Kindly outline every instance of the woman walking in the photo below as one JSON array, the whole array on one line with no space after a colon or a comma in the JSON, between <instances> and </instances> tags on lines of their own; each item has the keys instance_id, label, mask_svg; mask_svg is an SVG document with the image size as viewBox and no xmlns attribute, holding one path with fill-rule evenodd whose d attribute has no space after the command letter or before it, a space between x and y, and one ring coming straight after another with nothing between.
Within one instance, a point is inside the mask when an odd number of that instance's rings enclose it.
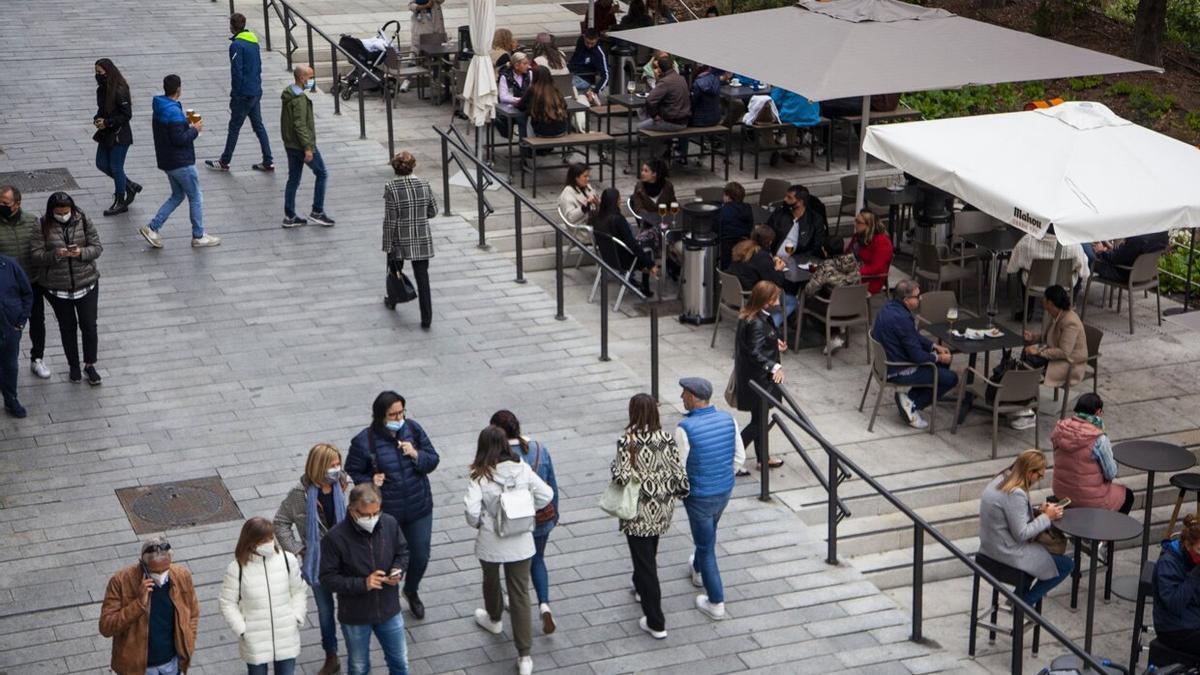
<instances>
[{"instance_id":1,"label":"woman walking","mask_svg":"<svg viewBox=\"0 0 1200 675\"><path fill-rule=\"evenodd\" d=\"M477 530L474 550L482 568L484 608L474 610L475 621L483 629L493 634L500 634L503 629L502 622L503 600L500 583L500 568L504 570L514 642L518 652L517 666L520 675L529 675L534 670L531 656L532 636L529 593L531 560L536 551L532 531L504 532L497 525L505 520L500 495L525 490L531 492L535 510L540 510L553 501L554 491L510 447L506 433L497 426L488 426L479 435L476 455L471 465L465 501L465 516L468 524Z\"/></svg>"},{"instance_id":2,"label":"woman walking","mask_svg":"<svg viewBox=\"0 0 1200 675\"><path fill-rule=\"evenodd\" d=\"M656 403L651 396L641 393L633 396L629 403L629 422L617 444L617 454L610 467L613 482L624 486L635 478L641 481L636 517L619 521L619 529L626 537L633 565L633 585L644 613L638 623L639 627L656 639L665 639L667 635L661 604L661 595L656 562L659 537L665 534L670 526L675 499L686 497L689 491L688 477L673 437L662 430Z\"/></svg>"},{"instance_id":3,"label":"woman walking","mask_svg":"<svg viewBox=\"0 0 1200 675\"><path fill-rule=\"evenodd\" d=\"M382 492L382 510L397 520L407 545L409 557L404 577L403 594L415 619L424 619L425 608L418 594L419 586L428 565L430 555L433 512L433 501L428 475L437 468L440 458L424 429L415 421L406 419L406 402L403 396L393 391L383 391L373 402L371 424L352 439L344 468L356 484L371 482Z\"/></svg>"},{"instance_id":4,"label":"woman walking","mask_svg":"<svg viewBox=\"0 0 1200 675\"><path fill-rule=\"evenodd\" d=\"M96 130L92 139L97 143L96 160L97 169L114 180L113 204L103 212L103 216L112 216L127 212L142 186L128 179L124 170L125 159L133 140L129 123L132 116L132 110L129 86L119 70L111 60L104 58L95 61L94 67L97 86L97 110L92 122Z\"/></svg>"},{"instance_id":5,"label":"woman walking","mask_svg":"<svg viewBox=\"0 0 1200 675\"><path fill-rule=\"evenodd\" d=\"M102 380L95 367L98 347L97 324L99 274L95 262L103 250L97 230L85 213L78 209L69 194L55 191L48 199L39 234L31 243L31 258L41 274L41 285L56 317L65 354L69 367L70 382L80 382L85 373L90 385L100 385ZM82 337L84 366L81 372L77 331Z\"/></svg>"},{"instance_id":6,"label":"woman walking","mask_svg":"<svg viewBox=\"0 0 1200 675\"><path fill-rule=\"evenodd\" d=\"M301 562L301 576L312 590L317 607L322 646L327 658L317 675L332 675L340 671L337 649L335 602L333 592L319 584L320 543L330 528L345 519L350 483L342 468L341 454L332 444L320 443L311 448L299 484L290 491L280 505L274 517L275 538L280 547L296 556Z\"/></svg>"},{"instance_id":7,"label":"woman walking","mask_svg":"<svg viewBox=\"0 0 1200 675\"><path fill-rule=\"evenodd\" d=\"M306 612L306 592L298 561L290 552L284 551L276 544L273 524L263 517L252 517L244 523L235 550L235 558L226 568L218 603L225 620L238 639L241 658L246 662L248 675L267 675L269 665L274 663L274 675L292 675L295 671L295 660L300 652L299 628L304 624Z\"/></svg>"},{"instance_id":8,"label":"woman walking","mask_svg":"<svg viewBox=\"0 0 1200 675\"><path fill-rule=\"evenodd\" d=\"M544 555L550 533L558 521L559 498L557 481L549 450L538 441L529 439L521 435L520 423L513 413L507 410L499 410L492 416L489 423L505 431L511 451L519 452L521 457L552 490L554 494L551 503L536 514L533 534L535 553L531 561L530 573L539 605L539 610L544 634L552 634L556 628L549 602L549 580Z\"/></svg>"},{"instance_id":9,"label":"woman walking","mask_svg":"<svg viewBox=\"0 0 1200 675\"><path fill-rule=\"evenodd\" d=\"M735 340L735 388L738 410L751 412L751 421L741 431L743 443L747 447L754 443L759 470L765 465L775 469L783 464L782 458L769 457L756 443L761 425L767 423L761 416L759 395L749 387L751 382L756 382L767 392L777 396L778 384L782 384L784 377L780 354L788 348L776 329L771 310L780 305L781 289L772 282L764 280L756 283L739 316ZM738 471L739 476L749 475L749 471Z\"/></svg>"},{"instance_id":10,"label":"woman walking","mask_svg":"<svg viewBox=\"0 0 1200 675\"><path fill-rule=\"evenodd\" d=\"M432 319L432 311L428 272L429 261L434 255L432 239L428 219L437 215L437 204L427 180L412 176L416 160L408 151L397 153L390 163L397 177L386 185L384 194L385 206L382 247L388 258L389 274L398 276L402 273L405 260L412 261L419 301L421 328L429 329ZM400 299L391 296L389 288L389 295L385 296L384 303L391 310Z\"/></svg>"}]
</instances>

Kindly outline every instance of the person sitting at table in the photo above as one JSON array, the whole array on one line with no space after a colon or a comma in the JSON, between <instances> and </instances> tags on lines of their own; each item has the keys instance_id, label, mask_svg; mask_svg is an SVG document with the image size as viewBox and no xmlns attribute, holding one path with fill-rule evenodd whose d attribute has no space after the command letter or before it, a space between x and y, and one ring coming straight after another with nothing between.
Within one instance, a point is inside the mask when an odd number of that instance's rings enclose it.
<instances>
[{"instance_id":1,"label":"person sitting at table","mask_svg":"<svg viewBox=\"0 0 1200 675\"><path fill-rule=\"evenodd\" d=\"M1024 289L1028 282L1028 274L1034 260L1051 260L1055 258L1058 243L1051 224L1041 240L1030 234L1023 235L1014 248L1007 266L1007 274L1020 274L1020 279L1023 297ZM1072 269L1072 279L1071 286L1073 294L1079 290L1090 274L1089 263L1082 246L1078 244L1062 245L1062 253L1060 265L1070 265ZM1019 309L1014 314L1014 320L1021 321L1024 317L1023 312L1031 315L1034 308L1034 298L1030 298L1028 306Z\"/></svg>"},{"instance_id":2,"label":"person sitting at table","mask_svg":"<svg viewBox=\"0 0 1200 675\"><path fill-rule=\"evenodd\" d=\"M860 279L868 285L868 293L874 295L880 292L887 284L887 280L893 255L893 246L886 229L876 215L868 209L863 209L855 217L854 232L845 249L845 253L853 254L855 259L860 263L859 270Z\"/></svg>"},{"instance_id":3,"label":"person sitting at table","mask_svg":"<svg viewBox=\"0 0 1200 675\"><path fill-rule=\"evenodd\" d=\"M664 50L659 50L654 52L650 59L641 67L641 76L646 83L647 89L653 89L659 76L657 72L657 61L662 58L670 59L672 64L672 69L680 73L678 61L674 59L670 53Z\"/></svg>"},{"instance_id":4,"label":"person sitting at table","mask_svg":"<svg viewBox=\"0 0 1200 675\"><path fill-rule=\"evenodd\" d=\"M749 237L754 227L754 217L753 208L744 201L746 191L740 183L730 182L725 185L722 196L722 204L717 215L718 234L719 238L718 269L726 269L730 264L733 247L739 242Z\"/></svg>"},{"instance_id":5,"label":"person sitting at table","mask_svg":"<svg viewBox=\"0 0 1200 675\"><path fill-rule=\"evenodd\" d=\"M523 52L516 52L510 58L507 65L500 69L498 80L498 103L516 108L530 86L532 77L529 72L531 63ZM511 124L517 126L518 139L524 139L526 135L526 125L527 115L523 112L512 117ZM494 121L497 130L506 138L511 138L510 120L502 116L497 116Z\"/></svg>"},{"instance_id":6,"label":"person sitting at table","mask_svg":"<svg viewBox=\"0 0 1200 675\"><path fill-rule=\"evenodd\" d=\"M1134 502L1134 493L1130 488L1114 482L1118 472L1109 437L1106 432L1103 417L1103 400L1096 394L1087 391L1077 401L1072 416L1058 421L1051 436L1055 460L1053 483L1053 493L1058 500L1070 498L1073 506L1108 509L1128 514Z\"/></svg>"},{"instance_id":7,"label":"person sitting at table","mask_svg":"<svg viewBox=\"0 0 1200 675\"><path fill-rule=\"evenodd\" d=\"M609 77L608 58L600 44L600 33L594 28L588 28L578 39L568 65L568 69L572 75L575 89L584 93L591 106L601 105L600 97L607 86Z\"/></svg>"},{"instance_id":8,"label":"person sitting at table","mask_svg":"<svg viewBox=\"0 0 1200 675\"><path fill-rule=\"evenodd\" d=\"M785 194L783 202L770 216L767 223L775 232L776 256L789 255L786 250L789 245L793 247L792 255L804 257L826 258L830 256L828 248L828 226L825 217L815 209L810 207L813 200L805 187L799 184L790 186Z\"/></svg>"},{"instance_id":9,"label":"person sitting at table","mask_svg":"<svg viewBox=\"0 0 1200 675\"><path fill-rule=\"evenodd\" d=\"M1047 467L1045 456L1040 450L1030 449L1021 453L1009 468L997 475L986 487L981 498L979 522L979 553L1035 577L1036 581L1022 595L1022 600L1033 606L1069 575L1075 565L1069 556L1052 554L1034 538L1051 528L1053 522L1063 518L1063 507L1051 502L1043 503L1035 509L1031 504L1029 494L1046 475Z\"/></svg>"},{"instance_id":10,"label":"person sitting at table","mask_svg":"<svg viewBox=\"0 0 1200 675\"><path fill-rule=\"evenodd\" d=\"M795 312L798 306L797 296L801 285L786 279L786 264L784 260L769 254L774 233L768 227L760 225L755 227L750 239L739 242L733 249L732 260L728 272L738 277L743 291L750 291L757 282L765 280L772 282L783 290L782 302L785 312L774 316L776 328L782 326L785 315L790 318Z\"/></svg>"},{"instance_id":11,"label":"person sitting at table","mask_svg":"<svg viewBox=\"0 0 1200 675\"><path fill-rule=\"evenodd\" d=\"M1081 320L1073 310L1068 292L1062 286L1052 285L1045 290L1042 302L1044 311L1049 318L1049 323L1044 333L1040 334L1027 330L1022 335L1027 345L1023 350L1022 361L1031 367L1045 370L1043 384L1052 387L1064 387L1069 381L1072 387L1083 380L1088 353L1085 330Z\"/></svg>"},{"instance_id":12,"label":"person sitting at table","mask_svg":"<svg viewBox=\"0 0 1200 675\"><path fill-rule=\"evenodd\" d=\"M549 70L543 66L538 66L534 69L532 83L520 100L516 107L528 115L529 124L535 136L542 137L553 137L566 135L570 130L570 126L565 99L555 86Z\"/></svg>"},{"instance_id":13,"label":"person sitting at table","mask_svg":"<svg viewBox=\"0 0 1200 675\"><path fill-rule=\"evenodd\" d=\"M721 84L717 71L706 65L700 65L693 80L690 90L690 101L691 113L687 126L692 127L707 127L714 126L720 123L722 119L721 101L719 91ZM686 164L687 158L688 139L679 139L679 153L677 159L681 164ZM712 139L708 143L716 143ZM707 141L701 140L702 145Z\"/></svg>"},{"instance_id":14,"label":"person sitting at table","mask_svg":"<svg viewBox=\"0 0 1200 675\"><path fill-rule=\"evenodd\" d=\"M668 205L673 202L677 202L675 191L671 182L667 177L668 171L667 164L660 159L650 159L643 162L639 171L639 180L635 188L631 203L632 209L636 214L651 213L657 213L660 204Z\"/></svg>"},{"instance_id":15,"label":"person sitting at table","mask_svg":"<svg viewBox=\"0 0 1200 675\"><path fill-rule=\"evenodd\" d=\"M573 163L568 168L565 186L558 197L557 206L567 222L573 225L580 225L589 224L593 218L599 203L599 196L589 182L590 176L590 167L581 163Z\"/></svg>"},{"instance_id":16,"label":"person sitting at table","mask_svg":"<svg viewBox=\"0 0 1200 675\"><path fill-rule=\"evenodd\" d=\"M648 11L644 0L630 0L626 13L624 15L613 30L617 31L636 28L641 28L653 26L654 22Z\"/></svg>"},{"instance_id":17,"label":"person sitting at table","mask_svg":"<svg viewBox=\"0 0 1200 675\"><path fill-rule=\"evenodd\" d=\"M862 110L862 97L847 97L845 98L832 99L819 102L819 114L824 117L830 118L835 117L844 117L860 115Z\"/></svg>"},{"instance_id":18,"label":"person sitting at table","mask_svg":"<svg viewBox=\"0 0 1200 675\"><path fill-rule=\"evenodd\" d=\"M892 297L881 309L871 330L872 337L882 345L888 361L937 364L937 385L936 398L928 385L933 383L933 372L929 367L905 366L888 366L887 378L890 383L908 385L927 385L923 387L915 386L906 393L897 390L895 400L900 413L910 426L919 429L927 429L928 423L921 411L958 385L958 375L950 369L951 355L947 347L933 343L916 330L914 314L920 305L920 286L915 280L903 279L892 289ZM965 397L962 410L970 410Z\"/></svg>"},{"instance_id":19,"label":"person sitting at table","mask_svg":"<svg viewBox=\"0 0 1200 675\"><path fill-rule=\"evenodd\" d=\"M770 157L770 166L778 166L780 157L793 164L797 158L796 152L799 130L803 130L808 142L816 145L817 154L823 154L824 150L808 130L819 125L821 120L819 104L791 91L776 86L771 90L770 95L778 112L781 123L790 125L785 131L785 151L782 155L777 149Z\"/></svg>"},{"instance_id":20,"label":"person sitting at table","mask_svg":"<svg viewBox=\"0 0 1200 675\"><path fill-rule=\"evenodd\" d=\"M659 269L653 253L636 238L628 222L621 212L619 191L614 188L607 188L601 193L596 215L593 222L594 233L608 235L624 243L632 254L618 246L613 245L603 237L596 237L596 243L605 261L615 260L618 271L623 272L636 262L636 270L641 271L641 291L647 296L651 295L650 284L650 277L658 278Z\"/></svg>"},{"instance_id":21,"label":"person sitting at table","mask_svg":"<svg viewBox=\"0 0 1200 675\"><path fill-rule=\"evenodd\" d=\"M542 32L537 35L532 51L534 64L547 67L552 75L566 75L570 72L567 66L567 57L556 45L556 41L552 33Z\"/></svg>"},{"instance_id":22,"label":"person sitting at table","mask_svg":"<svg viewBox=\"0 0 1200 675\"><path fill-rule=\"evenodd\" d=\"M673 67L671 59L661 58L656 60L657 81L645 100L645 107L638 111L640 121L637 125L638 130L669 132L680 131L687 128L691 113L691 100L687 82ZM651 157L668 157L670 150L669 146L664 149L661 144L652 140L647 143Z\"/></svg>"},{"instance_id":23,"label":"person sitting at table","mask_svg":"<svg viewBox=\"0 0 1200 675\"><path fill-rule=\"evenodd\" d=\"M1092 244L1096 257L1093 271L1104 279L1123 283L1128 281L1130 270L1120 267L1131 267L1138 256L1144 253L1162 251L1169 247L1169 232L1162 232L1130 237L1115 246L1111 246L1103 242Z\"/></svg>"},{"instance_id":24,"label":"person sitting at table","mask_svg":"<svg viewBox=\"0 0 1200 675\"><path fill-rule=\"evenodd\" d=\"M1153 587L1153 620L1155 637L1166 646L1200 659L1200 518L1190 513L1184 517L1181 533L1177 539L1169 539L1162 542L1160 555L1155 565Z\"/></svg>"},{"instance_id":25,"label":"person sitting at table","mask_svg":"<svg viewBox=\"0 0 1200 675\"><path fill-rule=\"evenodd\" d=\"M595 0L592 7L593 21L593 26L602 36L612 29L617 23L616 15L618 10L617 3L613 0ZM589 28L588 23L588 19L585 13L584 17L580 22L580 32L585 31Z\"/></svg>"},{"instance_id":26,"label":"person sitting at table","mask_svg":"<svg viewBox=\"0 0 1200 675\"><path fill-rule=\"evenodd\" d=\"M495 30L492 44L490 52L490 58L497 73L504 67L508 65L512 54L518 50L519 46L510 29L503 28L499 28Z\"/></svg>"}]
</instances>

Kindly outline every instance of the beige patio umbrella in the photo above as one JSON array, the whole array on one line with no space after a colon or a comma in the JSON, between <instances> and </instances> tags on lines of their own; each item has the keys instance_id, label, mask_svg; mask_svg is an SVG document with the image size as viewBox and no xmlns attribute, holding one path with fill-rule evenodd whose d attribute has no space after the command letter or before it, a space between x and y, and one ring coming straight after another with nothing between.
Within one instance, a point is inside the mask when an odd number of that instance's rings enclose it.
<instances>
[{"instance_id":1,"label":"beige patio umbrella","mask_svg":"<svg viewBox=\"0 0 1200 675\"><path fill-rule=\"evenodd\" d=\"M485 126L493 117L498 100L497 82L487 47L491 42L495 27L495 0L468 0L468 19L471 43L474 53L467 70L462 94L464 99L464 113L475 127Z\"/></svg>"}]
</instances>

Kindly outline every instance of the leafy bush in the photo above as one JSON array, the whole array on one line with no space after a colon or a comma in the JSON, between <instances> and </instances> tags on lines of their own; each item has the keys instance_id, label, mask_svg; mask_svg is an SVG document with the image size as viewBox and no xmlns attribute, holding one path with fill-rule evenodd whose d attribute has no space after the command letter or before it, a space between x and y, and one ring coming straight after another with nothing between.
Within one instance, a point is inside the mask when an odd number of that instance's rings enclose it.
<instances>
[{"instance_id":1,"label":"leafy bush","mask_svg":"<svg viewBox=\"0 0 1200 675\"><path fill-rule=\"evenodd\" d=\"M1046 95L1045 84L1041 82L1009 83L986 86L968 86L958 89L930 91L906 94L903 99L905 104L921 112L927 120L973 115L1016 111L1023 109L1025 104L1031 101L1044 99Z\"/></svg>"},{"instance_id":2,"label":"leafy bush","mask_svg":"<svg viewBox=\"0 0 1200 675\"><path fill-rule=\"evenodd\" d=\"M1188 275L1187 267L1188 251L1190 240L1190 231L1185 229L1173 231L1170 238L1172 245L1171 249L1159 259L1159 270L1170 273L1160 275L1161 292L1166 293L1183 293L1185 289L1185 280ZM1193 262L1194 268L1192 272L1193 283L1200 283L1200 262ZM1193 286L1192 292L1194 297L1198 291L1197 287Z\"/></svg>"},{"instance_id":3,"label":"leafy bush","mask_svg":"<svg viewBox=\"0 0 1200 675\"><path fill-rule=\"evenodd\" d=\"M1186 113L1185 120L1185 124L1189 130L1200 132L1200 112L1194 111Z\"/></svg>"},{"instance_id":4,"label":"leafy bush","mask_svg":"<svg viewBox=\"0 0 1200 675\"><path fill-rule=\"evenodd\" d=\"M1077 92L1095 88L1103 84L1104 80L1103 76L1096 75L1078 78L1071 78L1068 82L1070 89Z\"/></svg>"},{"instance_id":5,"label":"leafy bush","mask_svg":"<svg viewBox=\"0 0 1200 675\"><path fill-rule=\"evenodd\" d=\"M1167 40L1191 50L1200 50L1200 0L1168 0L1167 9ZM1110 17L1130 25L1134 24L1138 0L1114 0L1106 4L1103 12Z\"/></svg>"},{"instance_id":6,"label":"leafy bush","mask_svg":"<svg viewBox=\"0 0 1200 675\"><path fill-rule=\"evenodd\" d=\"M1150 125L1162 119L1175 105L1175 99L1169 95L1163 96L1157 95L1148 85L1136 85L1127 81L1119 81L1109 88L1109 95L1126 97L1132 110L1136 122L1145 125Z\"/></svg>"}]
</instances>

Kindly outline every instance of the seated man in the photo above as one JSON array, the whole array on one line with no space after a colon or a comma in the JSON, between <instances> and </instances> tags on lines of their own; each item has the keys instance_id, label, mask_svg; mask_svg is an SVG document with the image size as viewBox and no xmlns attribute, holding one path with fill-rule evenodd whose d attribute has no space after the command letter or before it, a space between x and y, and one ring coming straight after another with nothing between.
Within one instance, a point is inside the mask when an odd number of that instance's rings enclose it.
<instances>
[{"instance_id":1,"label":"seated man","mask_svg":"<svg viewBox=\"0 0 1200 675\"><path fill-rule=\"evenodd\" d=\"M958 385L958 375L948 367L952 359L949 349L942 345L936 345L916 331L914 314L920 305L920 287L915 281L906 279L899 282L892 291L892 298L882 308L874 323L871 334L884 348L887 360L922 364L937 363L937 400ZM897 391L895 398L899 411L910 426L919 429L928 428L928 422L921 412L936 400L929 386L912 388L906 393ZM934 382L931 368L911 366L888 366L887 380L895 384L929 385ZM969 410L970 402L964 398L964 410Z\"/></svg>"},{"instance_id":2,"label":"seated man","mask_svg":"<svg viewBox=\"0 0 1200 675\"><path fill-rule=\"evenodd\" d=\"M828 226L825 217L816 208L810 208L811 198L807 189L801 185L791 185L785 194L783 202L769 217L767 224L775 233L773 254L778 256L795 255L805 257L826 258L830 256ZM786 251L789 245L794 248L790 254Z\"/></svg>"},{"instance_id":3,"label":"seated man","mask_svg":"<svg viewBox=\"0 0 1200 675\"><path fill-rule=\"evenodd\" d=\"M500 69L498 79L498 100L500 104L516 108L522 97L529 88L532 78L530 71L531 62L523 52L514 52L508 64ZM513 119L513 123L518 127L518 137L523 140L526 136L526 114L522 112ZM503 117L497 116L495 123L501 134L507 138L511 138L511 131L508 127L508 120Z\"/></svg>"},{"instance_id":4,"label":"seated man","mask_svg":"<svg viewBox=\"0 0 1200 675\"><path fill-rule=\"evenodd\" d=\"M660 58L655 61L657 80L652 91L647 95L644 116L637 126L639 130L643 129L658 131L679 131L686 128L691 117L691 101L687 81L673 68L673 62L668 58Z\"/></svg>"},{"instance_id":5,"label":"seated man","mask_svg":"<svg viewBox=\"0 0 1200 675\"><path fill-rule=\"evenodd\" d=\"M590 105L599 105L601 95L608 84L609 74L608 58L600 44L600 34L595 28L589 28L578 39L573 53L567 65L569 72L574 76L573 80L576 90L584 92Z\"/></svg>"},{"instance_id":6,"label":"seated man","mask_svg":"<svg viewBox=\"0 0 1200 675\"><path fill-rule=\"evenodd\" d=\"M709 127L717 125L722 122L722 111L719 91L721 84L718 72L708 66L700 65L691 85L690 96L691 116L687 126L694 127ZM685 164L687 159L688 138L679 140L679 153L678 160Z\"/></svg>"},{"instance_id":7,"label":"seated man","mask_svg":"<svg viewBox=\"0 0 1200 675\"><path fill-rule=\"evenodd\" d=\"M781 123L790 125L786 132L787 151L781 157L790 162L796 162L797 130L806 130L820 124L820 108L819 103L811 101L805 97L776 86L772 90L770 95L778 111ZM770 160L771 166L778 166L781 154L777 151L772 153ZM818 146L818 155L825 151ZM810 139L809 142L816 143L816 139Z\"/></svg>"},{"instance_id":8,"label":"seated man","mask_svg":"<svg viewBox=\"0 0 1200 675\"><path fill-rule=\"evenodd\" d=\"M657 63L658 59L665 58L670 59L672 63L672 69L679 73L680 70L678 62L666 51L660 50L655 52L651 58L642 66L641 73L643 78L648 88L653 88L659 75L657 71Z\"/></svg>"},{"instance_id":9,"label":"seated man","mask_svg":"<svg viewBox=\"0 0 1200 675\"><path fill-rule=\"evenodd\" d=\"M1057 248L1057 241L1052 225L1040 240L1030 234L1025 234L1015 246L1007 266L1007 274L1020 274L1022 292L1028 282L1028 274L1034 260L1054 260ZM1082 245L1076 244L1062 245L1060 265L1070 265L1072 269L1071 289L1078 290L1091 273L1086 255ZM1034 298L1030 298L1029 305L1015 312L1015 320L1023 319L1022 312L1031 313L1034 306Z\"/></svg>"},{"instance_id":10,"label":"seated man","mask_svg":"<svg viewBox=\"0 0 1200 675\"><path fill-rule=\"evenodd\" d=\"M1162 232L1130 237L1114 247L1102 242L1093 245L1096 258L1093 271L1104 279L1125 283L1129 278L1129 270L1118 267L1131 267L1140 254L1165 250L1169 244L1169 232Z\"/></svg>"}]
</instances>

